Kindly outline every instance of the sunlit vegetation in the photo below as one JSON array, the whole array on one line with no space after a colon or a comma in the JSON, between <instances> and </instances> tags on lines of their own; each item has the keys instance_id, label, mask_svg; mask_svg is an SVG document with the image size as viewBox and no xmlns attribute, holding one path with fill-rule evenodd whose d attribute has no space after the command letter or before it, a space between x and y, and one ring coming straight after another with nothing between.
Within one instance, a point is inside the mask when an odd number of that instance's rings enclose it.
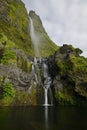
<instances>
[{"instance_id":1,"label":"sunlit vegetation","mask_svg":"<svg viewBox=\"0 0 87 130\"><path fill-rule=\"evenodd\" d=\"M75 105L75 101L73 97L63 92L56 92L56 96L55 94L56 100L58 100L58 104L63 105Z\"/></svg>"},{"instance_id":2,"label":"sunlit vegetation","mask_svg":"<svg viewBox=\"0 0 87 130\"><path fill-rule=\"evenodd\" d=\"M33 50L31 42L31 39L29 34L29 30L28 15L23 3L21 2L17 3L19 2L17 0L15 1L13 0L9 1L1 0L0 2L1 2L0 4L2 5L0 11L1 11L0 16L0 32L2 31L6 35L8 39L15 43L18 47L24 50L26 54L33 55Z\"/></svg>"},{"instance_id":3,"label":"sunlit vegetation","mask_svg":"<svg viewBox=\"0 0 87 130\"><path fill-rule=\"evenodd\" d=\"M2 104L6 106L7 104L7 106L12 103L13 99L15 96L15 89L14 89L12 84L8 81L8 82L5 83L2 87L2 95L1 99L2 99L0 102Z\"/></svg>"},{"instance_id":4,"label":"sunlit vegetation","mask_svg":"<svg viewBox=\"0 0 87 130\"><path fill-rule=\"evenodd\" d=\"M82 53L82 50L78 49L80 48L75 48L71 45L64 45L62 48L61 46L55 60L59 69L61 74L65 74L70 72L71 73L73 74L74 72L77 73L82 73L83 74L87 72L87 58L86 58L82 56L79 55Z\"/></svg>"}]
</instances>

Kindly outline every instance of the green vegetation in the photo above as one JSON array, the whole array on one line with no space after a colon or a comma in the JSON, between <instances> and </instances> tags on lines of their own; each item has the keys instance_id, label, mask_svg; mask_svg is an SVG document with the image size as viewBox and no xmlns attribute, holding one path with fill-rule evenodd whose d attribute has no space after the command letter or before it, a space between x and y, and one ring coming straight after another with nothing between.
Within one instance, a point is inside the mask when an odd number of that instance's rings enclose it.
<instances>
[{"instance_id":1,"label":"green vegetation","mask_svg":"<svg viewBox=\"0 0 87 130\"><path fill-rule=\"evenodd\" d=\"M16 43L14 44L18 46L17 47L22 49L23 50L25 54L32 56L34 56L34 51L30 36L29 27L29 17L24 5L21 1L14 0L8 1L10 0L4 1L6 0L0 0L1 7L0 12L1 10L0 17L0 35L2 31L2 33L6 34L5 35L10 41ZM44 29L42 25L41 21L37 15L35 14L33 19L34 19L35 22L34 23L35 28L38 28L38 30L36 29L37 30L37 34L42 37L42 40L40 41L41 45L40 48L41 56L47 56L52 55L55 50L57 50L58 47L51 41Z\"/></svg>"},{"instance_id":2,"label":"green vegetation","mask_svg":"<svg viewBox=\"0 0 87 130\"><path fill-rule=\"evenodd\" d=\"M29 105L30 103L30 98L28 94L27 95L26 91L19 91L21 90L17 91L16 89L15 101L14 99L14 105L19 105L17 106L25 105Z\"/></svg>"},{"instance_id":3,"label":"green vegetation","mask_svg":"<svg viewBox=\"0 0 87 130\"><path fill-rule=\"evenodd\" d=\"M22 49L20 49L20 51L17 45L13 42L7 38L7 36L2 33L1 32L0 39L0 51L1 49L0 58L0 63L4 65L14 65L16 67L20 67L23 71L30 72L31 64L29 60L28 61L27 57ZM17 54L18 50L19 50L19 54Z\"/></svg>"},{"instance_id":4,"label":"green vegetation","mask_svg":"<svg viewBox=\"0 0 87 130\"><path fill-rule=\"evenodd\" d=\"M10 0L4 1L6 0L0 0L1 3L0 4L2 5L0 11L1 11L0 16L0 32L2 31L7 37L10 40L16 44L19 48L23 49L26 54L33 55L33 51L32 47L31 40L28 29L29 28L28 25L29 27L28 22L28 15L24 5L21 1L19 3L17 0L13 1L15 0L8 1Z\"/></svg>"},{"instance_id":5,"label":"green vegetation","mask_svg":"<svg viewBox=\"0 0 87 130\"><path fill-rule=\"evenodd\" d=\"M14 89L12 84L11 84L9 81L5 83L2 87L2 97L1 104L5 105L6 106L12 103L13 100L15 96L15 89Z\"/></svg>"},{"instance_id":6,"label":"green vegetation","mask_svg":"<svg viewBox=\"0 0 87 130\"><path fill-rule=\"evenodd\" d=\"M31 89L31 93L28 94L25 90L21 91L22 90L16 91L15 99L14 103L17 103L15 104L19 106L20 105L36 105L37 104L36 97L36 90L37 89L33 88Z\"/></svg>"},{"instance_id":7,"label":"green vegetation","mask_svg":"<svg viewBox=\"0 0 87 130\"><path fill-rule=\"evenodd\" d=\"M0 89L3 81L3 76L0 76Z\"/></svg>"},{"instance_id":8,"label":"green vegetation","mask_svg":"<svg viewBox=\"0 0 87 130\"><path fill-rule=\"evenodd\" d=\"M17 66L21 68L22 70L26 72L30 72L31 68L31 64L30 61L20 56L18 56L17 59Z\"/></svg>"},{"instance_id":9,"label":"green vegetation","mask_svg":"<svg viewBox=\"0 0 87 130\"><path fill-rule=\"evenodd\" d=\"M30 98L30 104L35 105L37 105L37 93L36 88L32 86L30 90L29 96Z\"/></svg>"},{"instance_id":10,"label":"green vegetation","mask_svg":"<svg viewBox=\"0 0 87 130\"><path fill-rule=\"evenodd\" d=\"M5 83L2 87L3 95L2 96L3 98L8 97L14 97L15 95L15 91L12 84L8 81L8 82Z\"/></svg>"},{"instance_id":11,"label":"green vegetation","mask_svg":"<svg viewBox=\"0 0 87 130\"><path fill-rule=\"evenodd\" d=\"M80 73L81 74L85 74L87 71L87 58L86 58L82 56L79 55L82 53L82 50L78 49L80 48L75 48L71 45L67 45L65 44L64 46L59 48L57 55L55 59L57 65L59 69L59 73L62 75L69 73L72 74Z\"/></svg>"},{"instance_id":12,"label":"green vegetation","mask_svg":"<svg viewBox=\"0 0 87 130\"><path fill-rule=\"evenodd\" d=\"M0 53L0 62L4 65L8 65L15 64L16 60L17 56L16 58L16 51L15 50L17 47L12 41L8 40L8 38L2 33L1 32L0 39L0 49L2 53Z\"/></svg>"},{"instance_id":13,"label":"green vegetation","mask_svg":"<svg viewBox=\"0 0 87 130\"><path fill-rule=\"evenodd\" d=\"M14 52L12 51L6 50L4 54L3 55L3 59L2 57L1 63L4 65L8 65L14 63L15 63L16 59L16 56Z\"/></svg>"},{"instance_id":14,"label":"green vegetation","mask_svg":"<svg viewBox=\"0 0 87 130\"><path fill-rule=\"evenodd\" d=\"M78 104L78 105L82 103L82 104L86 104L86 100L84 99L87 99L87 90L86 92L87 86L87 58L86 58L82 56L79 55L83 52L79 48L75 48L71 45L68 45L64 44L63 46L59 48L59 49L56 53L55 59L55 63L58 68L59 72L55 74L60 76L60 80L58 80L62 83L63 87L63 92L60 92L60 89L59 91L55 91L55 96L56 100L58 103L59 104L68 105L66 104L71 104L73 105L74 103ZM73 101L75 100L76 102Z\"/></svg>"},{"instance_id":15,"label":"green vegetation","mask_svg":"<svg viewBox=\"0 0 87 130\"><path fill-rule=\"evenodd\" d=\"M55 97L58 102L58 104L63 105L75 105L75 101L72 96L67 94L63 92L59 92L61 91L55 93Z\"/></svg>"},{"instance_id":16,"label":"green vegetation","mask_svg":"<svg viewBox=\"0 0 87 130\"><path fill-rule=\"evenodd\" d=\"M75 57L74 55L70 57L70 62L71 60L72 66L73 66L72 71L84 74L87 72L87 58L81 57L83 56Z\"/></svg>"}]
</instances>

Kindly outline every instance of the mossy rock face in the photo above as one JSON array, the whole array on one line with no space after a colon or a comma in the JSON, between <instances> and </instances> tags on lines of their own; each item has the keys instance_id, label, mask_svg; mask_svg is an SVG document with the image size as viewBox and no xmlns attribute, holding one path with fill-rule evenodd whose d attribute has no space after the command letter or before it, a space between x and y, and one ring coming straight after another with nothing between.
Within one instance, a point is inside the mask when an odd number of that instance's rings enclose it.
<instances>
[{"instance_id":1,"label":"mossy rock face","mask_svg":"<svg viewBox=\"0 0 87 130\"><path fill-rule=\"evenodd\" d=\"M10 79L5 79L4 85L3 82L0 88L1 91L0 92L1 93L0 100L0 106L3 105L3 106L7 106L11 105L15 96L15 88L14 90L12 83L8 80Z\"/></svg>"},{"instance_id":2,"label":"mossy rock face","mask_svg":"<svg viewBox=\"0 0 87 130\"><path fill-rule=\"evenodd\" d=\"M84 96L87 100L87 82L80 81L78 82L77 82L75 90L78 94L79 92L79 95Z\"/></svg>"},{"instance_id":3,"label":"mossy rock face","mask_svg":"<svg viewBox=\"0 0 87 130\"><path fill-rule=\"evenodd\" d=\"M49 62L52 64L50 65L49 63L50 69L51 76L53 76L53 80L54 96L56 100L56 103L61 105L73 105L72 101L71 100L72 98L75 102L74 101L75 105L87 105L87 58L79 55L83 52L78 48L75 48L71 45L67 45L65 44L59 48L55 53L53 56L49 57ZM55 68L54 74L51 70L53 69ZM70 101L68 101L68 98L70 97Z\"/></svg>"},{"instance_id":4,"label":"mossy rock face","mask_svg":"<svg viewBox=\"0 0 87 130\"><path fill-rule=\"evenodd\" d=\"M29 25L27 24L29 23L28 20L28 15L24 5L22 2L23 1L14 0L16 1L12 0L10 1L0 0L0 4L2 5L0 9L1 13L0 14L0 31L4 32L4 33L8 38L9 39L15 43L17 46L18 44L18 47L23 49L25 52L31 54L29 55L33 55L33 51L32 47L31 40L29 33L28 28Z\"/></svg>"},{"instance_id":5,"label":"mossy rock face","mask_svg":"<svg viewBox=\"0 0 87 130\"><path fill-rule=\"evenodd\" d=\"M17 0L13 1L15 0L8 1L10 0L4 1L6 0L0 0L0 5L2 5L0 9L0 33L4 33L7 37L9 39L16 44L19 48L23 49L26 54L29 55L34 56L34 50L31 39L30 35L29 26L30 22L29 20L29 16L25 7L25 6L21 0L19 1ZM33 19L36 32L41 38L40 44L40 48L39 48L41 56L48 56L52 54L53 54L53 53L58 47L51 41L46 32L39 17L40 16L38 16L33 12L35 11L30 11L30 15L32 18Z\"/></svg>"},{"instance_id":6,"label":"mossy rock face","mask_svg":"<svg viewBox=\"0 0 87 130\"><path fill-rule=\"evenodd\" d=\"M14 100L13 105L18 106L23 106L36 105L36 99L35 94L36 96L35 92L35 89L33 89L31 94L29 94L25 91L16 91L16 94Z\"/></svg>"},{"instance_id":7,"label":"mossy rock face","mask_svg":"<svg viewBox=\"0 0 87 130\"><path fill-rule=\"evenodd\" d=\"M76 105L76 101L75 100L72 96L72 95L67 94L63 92L56 92L55 97L56 97L56 101L57 100L59 105Z\"/></svg>"},{"instance_id":8,"label":"mossy rock face","mask_svg":"<svg viewBox=\"0 0 87 130\"><path fill-rule=\"evenodd\" d=\"M32 88L32 91L30 95L26 94L28 93L26 92L29 87L31 87L31 72L32 60L35 55L34 52L34 48L31 40L29 26L29 14L28 14L24 4L21 0L0 0L0 44L0 93L3 92L2 85L3 87L6 78L8 78L9 82L13 85L13 87L17 93L11 103L10 101L10 97L8 95L7 101L6 98L1 99L3 103L1 104L4 105L12 105L17 103L17 105L28 104L28 105L31 104L36 105L37 103L36 90ZM40 51L40 56L47 57L50 55L52 55L58 47L51 41L46 32L39 17L35 13L32 17L32 18L34 21L34 25L37 32L42 38L40 42L40 44L41 44L39 49ZM24 100L23 98L24 96Z\"/></svg>"}]
</instances>

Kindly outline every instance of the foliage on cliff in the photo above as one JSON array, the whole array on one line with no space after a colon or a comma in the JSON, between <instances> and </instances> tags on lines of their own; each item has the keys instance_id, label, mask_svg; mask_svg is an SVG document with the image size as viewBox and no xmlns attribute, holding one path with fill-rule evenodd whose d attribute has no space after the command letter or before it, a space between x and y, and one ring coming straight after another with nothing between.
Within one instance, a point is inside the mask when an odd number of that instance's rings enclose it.
<instances>
[{"instance_id":1,"label":"foliage on cliff","mask_svg":"<svg viewBox=\"0 0 87 130\"><path fill-rule=\"evenodd\" d=\"M16 93L16 95L17 101L20 102L22 98L25 97L22 103L24 103L27 97L30 97L28 95L28 93L27 96L22 96L25 95L26 95L26 91L25 91L28 87L28 83L30 86L30 75L29 75L31 68L31 60L33 56L34 58L34 50L30 35L29 24L29 14L28 14L24 4L21 0L0 0L0 94L2 93L9 95L6 97L0 96L0 97L1 100L2 99L2 103L9 104L10 98L10 94L9 94L12 87L14 87L14 89L18 89ZM44 29L42 29L42 31L37 30L40 35L40 32L43 37L44 43L44 47L42 44L42 40L41 42L41 46L40 51L42 52L41 55L42 56L47 56L51 55L55 51L57 47L50 39ZM37 15L35 14L36 21L35 26L38 25L39 28L43 28L43 25L38 22L42 20L38 19ZM6 77L9 81L9 85L7 82L5 85L5 81ZM19 97L21 97L20 100L20 101L19 101ZM3 88L2 90L2 86L4 86ZM23 91L20 90L23 89ZM1 103L1 101L0 99L0 103ZM10 91L8 92L5 91ZM35 94L30 94L33 95Z\"/></svg>"},{"instance_id":2,"label":"foliage on cliff","mask_svg":"<svg viewBox=\"0 0 87 130\"><path fill-rule=\"evenodd\" d=\"M34 26L35 32L37 36L38 38L39 36L39 43L40 41L39 46L40 56L44 57L48 57L49 55L53 55L53 54L58 48L58 46L50 39L43 26L39 16L33 11L31 11L30 10L29 15L32 19Z\"/></svg>"},{"instance_id":3,"label":"foliage on cliff","mask_svg":"<svg viewBox=\"0 0 87 130\"><path fill-rule=\"evenodd\" d=\"M0 9L0 33L4 33L7 37L10 40L15 43L18 47L22 49L27 53L30 55L34 54L33 53L32 45L31 43L31 39L29 34L28 25L28 15L24 5L21 1L22 0L6 0L8 1L4 0L0 0L0 6L1 4Z\"/></svg>"},{"instance_id":4,"label":"foliage on cliff","mask_svg":"<svg viewBox=\"0 0 87 130\"><path fill-rule=\"evenodd\" d=\"M24 72L30 72L30 70L31 64L29 58L28 60L28 56L33 56L34 54L32 45L30 36L29 31L28 24L29 26L28 19L28 14L26 10L24 5L21 0L0 0L0 94L0 99L3 99L1 100L0 101L0 106L1 104L6 105L10 105L8 104L12 102L10 102L12 98L11 94L14 95L13 92L13 86L17 87L16 86L15 83L11 82L18 76L15 77L15 73L13 76L11 76L12 72L9 71L15 71L12 73L18 72L16 72L18 68L22 70ZM6 77L8 77L9 83L6 83L5 85L5 81ZM12 66L13 70L11 68Z\"/></svg>"},{"instance_id":5,"label":"foliage on cliff","mask_svg":"<svg viewBox=\"0 0 87 130\"><path fill-rule=\"evenodd\" d=\"M59 73L62 75L67 74L72 74L72 76L75 75L82 76L80 75L85 75L87 72L87 58L86 58L82 56L79 55L82 53L82 50L78 49L80 48L75 48L71 45L65 45L67 44L63 45L63 47L60 47L57 53L56 54L55 61L59 69Z\"/></svg>"},{"instance_id":6,"label":"foliage on cliff","mask_svg":"<svg viewBox=\"0 0 87 130\"><path fill-rule=\"evenodd\" d=\"M55 57L55 62L54 60L56 67L57 65L57 72L56 72L54 77L56 78L54 78L56 85L56 87L54 84L56 91L55 89L55 94L56 100L57 100L59 104L73 104L73 105L77 104L81 105L82 104L86 104L87 102L87 58L86 58L82 56L81 57L82 50L78 49L80 48L75 48L71 45L64 44L64 45L59 48L57 52L56 50ZM62 86L62 90L61 88L60 86ZM59 86L57 85L58 83L59 85Z\"/></svg>"}]
</instances>

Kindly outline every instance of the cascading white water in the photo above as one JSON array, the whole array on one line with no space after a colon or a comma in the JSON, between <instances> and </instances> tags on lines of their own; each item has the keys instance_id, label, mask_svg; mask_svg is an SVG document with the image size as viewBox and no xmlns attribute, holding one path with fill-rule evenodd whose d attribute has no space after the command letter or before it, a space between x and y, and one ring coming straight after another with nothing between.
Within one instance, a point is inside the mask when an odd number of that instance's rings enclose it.
<instances>
[{"instance_id":1,"label":"cascading white water","mask_svg":"<svg viewBox=\"0 0 87 130\"><path fill-rule=\"evenodd\" d=\"M39 42L40 38L39 37L36 33L34 27L33 21L31 17L29 17L30 21L30 25L29 23L30 27L30 34L32 42L34 48L35 56L37 56L38 58L39 54Z\"/></svg>"},{"instance_id":2,"label":"cascading white water","mask_svg":"<svg viewBox=\"0 0 87 130\"><path fill-rule=\"evenodd\" d=\"M48 67L47 63L44 62L43 64L43 68L44 78L44 85L45 99L45 105L44 103L45 106L49 105L48 100L48 91L50 92L51 91L50 86L52 81L51 77L49 75ZM52 100L51 101L52 103ZM49 90L50 90L50 91L49 91Z\"/></svg>"},{"instance_id":3,"label":"cascading white water","mask_svg":"<svg viewBox=\"0 0 87 130\"><path fill-rule=\"evenodd\" d=\"M51 93L51 87L50 89L51 82L52 82L50 77L46 77L48 78L44 81L44 87L45 99L45 104L44 105L52 105L53 103L53 102L52 98L50 98L50 104L48 102L48 90L50 95ZM53 95L49 96L51 97ZM50 80L49 81L49 79L50 79Z\"/></svg>"},{"instance_id":4,"label":"cascading white water","mask_svg":"<svg viewBox=\"0 0 87 130\"><path fill-rule=\"evenodd\" d=\"M45 106L52 105L53 101L52 93L51 90L50 86L52 82L52 80L50 76L49 75L49 71L47 63L47 59L43 58L34 58L34 60L32 66L32 73L34 78L37 85L37 87L42 86L44 90L44 104ZM48 97L49 96L50 101L49 103Z\"/></svg>"},{"instance_id":5,"label":"cascading white water","mask_svg":"<svg viewBox=\"0 0 87 130\"><path fill-rule=\"evenodd\" d=\"M48 60L44 58L39 58L35 57L31 64L32 64L31 73L31 77L32 75L31 80L32 78L32 84L33 82L35 86L34 86L36 90L37 94L36 92L37 96L36 99L37 100L37 104L42 105L45 107L45 117L47 122L48 114L48 108L46 107L51 106L53 106L53 96L51 86L52 80L49 74L48 62L45 62ZM38 92L38 89L40 89L41 87L42 91L41 90L39 94ZM31 87L28 91L29 94L32 89L31 90ZM39 101L38 99L39 97Z\"/></svg>"},{"instance_id":6,"label":"cascading white water","mask_svg":"<svg viewBox=\"0 0 87 130\"><path fill-rule=\"evenodd\" d=\"M48 105L48 88L44 88L45 94L45 101L44 105Z\"/></svg>"},{"instance_id":7,"label":"cascading white water","mask_svg":"<svg viewBox=\"0 0 87 130\"><path fill-rule=\"evenodd\" d=\"M43 63L43 69L44 73L43 71L44 74L44 78L47 78L48 76L48 67L46 63Z\"/></svg>"}]
</instances>

